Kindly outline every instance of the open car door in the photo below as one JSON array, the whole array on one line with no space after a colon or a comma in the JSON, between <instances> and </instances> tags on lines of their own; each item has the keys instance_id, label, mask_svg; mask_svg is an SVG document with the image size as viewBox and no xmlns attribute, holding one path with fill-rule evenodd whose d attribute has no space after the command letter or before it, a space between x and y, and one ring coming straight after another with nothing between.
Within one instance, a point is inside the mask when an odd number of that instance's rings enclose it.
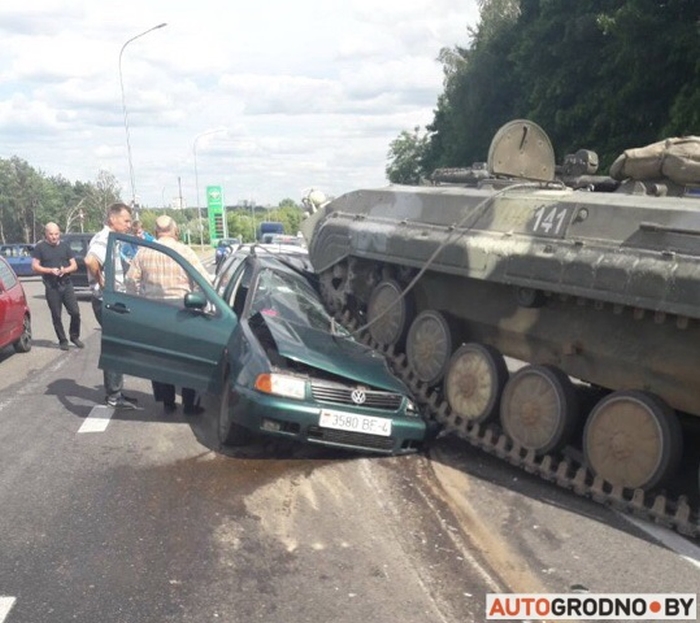
<instances>
[{"instance_id":1,"label":"open car door","mask_svg":"<svg viewBox=\"0 0 700 623\"><path fill-rule=\"evenodd\" d=\"M164 245L121 234L110 233L105 264L105 288L103 294L101 355L99 361L100 368L205 392L216 392L220 389L224 360L230 346L232 335L238 323L235 313L218 295L207 279L176 251ZM133 259L142 252L142 259L149 258L148 265L167 275L163 287L146 278L146 272L138 268L147 265ZM181 283L188 283L189 294L174 294ZM129 250L127 245L136 245Z\"/></svg>"}]
</instances>

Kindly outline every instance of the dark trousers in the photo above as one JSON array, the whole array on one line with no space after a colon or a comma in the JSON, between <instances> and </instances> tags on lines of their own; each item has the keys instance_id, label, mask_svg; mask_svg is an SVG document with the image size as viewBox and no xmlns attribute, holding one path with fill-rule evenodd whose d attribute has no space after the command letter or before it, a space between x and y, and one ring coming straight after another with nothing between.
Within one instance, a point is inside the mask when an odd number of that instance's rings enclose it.
<instances>
[{"instance_id":1,"label":"dark trousers","mask_svg":"<svg viewBox=\"0 0 700 623\"><path fill-rule=\"evenodd\" d=\"M67 340L62 321L62 309L64 305L70 317L69 335L71 339L77 339L80 335L80 313L72 282L68 279L66 282L45 286L45 295L51 314L53 326L59 341L64 344Z\"/></svg>"},{"instance_id":2,"label":"dark trousers","mask_svg":"<svg viewBox=\"0 0 700 623\"><path fill-rule=\"evenodd\" d=\"M123 387L123 374L104 369L103 372L103 379L105 391L108 397L116 397L121 394ZM92 296L92 306L95 317L99 325L102 326L102 299Z\"/></svg>"},{"instance_id":3,"label":"dark trousers","mask_svg":"<svg viewBox=\"0 0 700 623\"><path fill-rule=\"evenodd\" d=\"M176 390L174 385L153 381L152 382L153 394L156 402L162 402L165 404L174 404L175 402ZM183 406L188 407L193 407L195 403L196 394L195 390L188 388L182 388L181 392L182 398Z\"/></svg>"}]
</instances>

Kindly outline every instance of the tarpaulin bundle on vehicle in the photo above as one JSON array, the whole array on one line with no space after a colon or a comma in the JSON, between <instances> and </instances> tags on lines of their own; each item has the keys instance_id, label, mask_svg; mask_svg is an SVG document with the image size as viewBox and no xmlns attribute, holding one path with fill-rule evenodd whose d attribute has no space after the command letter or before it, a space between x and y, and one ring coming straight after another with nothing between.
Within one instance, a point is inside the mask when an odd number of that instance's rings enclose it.
<instances>
[{"instance_id":1,"label":"tarpaulin bundle on vehicle","mask_svg":"<svg viewBox=\"0 0 700 623\"><path fill-rule=\"evenodd\" d=\"M650 180L667 178L680 185L700 183L700 137L696 136L670 138L639 148L625 150L613 163L610 168L610 176L619 180L629 179L640 180Z\"/></svg>"}]
</instances>

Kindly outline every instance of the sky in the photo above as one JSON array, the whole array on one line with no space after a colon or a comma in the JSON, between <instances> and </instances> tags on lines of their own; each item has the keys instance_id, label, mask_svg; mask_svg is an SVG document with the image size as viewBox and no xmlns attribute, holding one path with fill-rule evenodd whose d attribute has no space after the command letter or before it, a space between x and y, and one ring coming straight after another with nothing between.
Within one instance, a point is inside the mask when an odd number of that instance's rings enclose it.
<instances>
[{"instance_id":1,"label":"sky","mask_svg":"<svg viewBox=\"0 0 700 623\"><path fill-rule=\"evenodd\" d=\"M175 206L181 196L184 206L205 205L206 185L221 185L228 206L245 201L273 207L287 197L298 203L310 187L334 197L358 188L385 186L389 144L404 131L430 124L443 86L442 65L436 60L442 47L468 46L470 27L476 27L479 15L476 0L250 0L243 2L221 0L1 0L0 5L0 158L18 156L47 176L60 175L71 181L94 182L100 169L112 173L120 185L122 198L149 207Z\"/></svg>"}]
</instances>

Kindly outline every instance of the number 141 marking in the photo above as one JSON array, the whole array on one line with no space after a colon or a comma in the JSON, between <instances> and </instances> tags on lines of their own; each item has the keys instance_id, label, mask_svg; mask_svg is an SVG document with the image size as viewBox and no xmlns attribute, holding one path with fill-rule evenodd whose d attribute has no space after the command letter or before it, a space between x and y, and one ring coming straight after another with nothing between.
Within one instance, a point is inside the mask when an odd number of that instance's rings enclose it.
<instances>
[{"instance_id":1,"label":"number 141 marking","mask_svg":"<svg viewBox=\"0 0 700 623\"><path fill-rule=\"evenodd\" d=\"M558 235L566 218L567 212L567 208L558 208L555 206L547 209L544 205L535 211L536 218L533 227L533 231L543 233L546 235Z\"/></svg>"}]
</instances>

